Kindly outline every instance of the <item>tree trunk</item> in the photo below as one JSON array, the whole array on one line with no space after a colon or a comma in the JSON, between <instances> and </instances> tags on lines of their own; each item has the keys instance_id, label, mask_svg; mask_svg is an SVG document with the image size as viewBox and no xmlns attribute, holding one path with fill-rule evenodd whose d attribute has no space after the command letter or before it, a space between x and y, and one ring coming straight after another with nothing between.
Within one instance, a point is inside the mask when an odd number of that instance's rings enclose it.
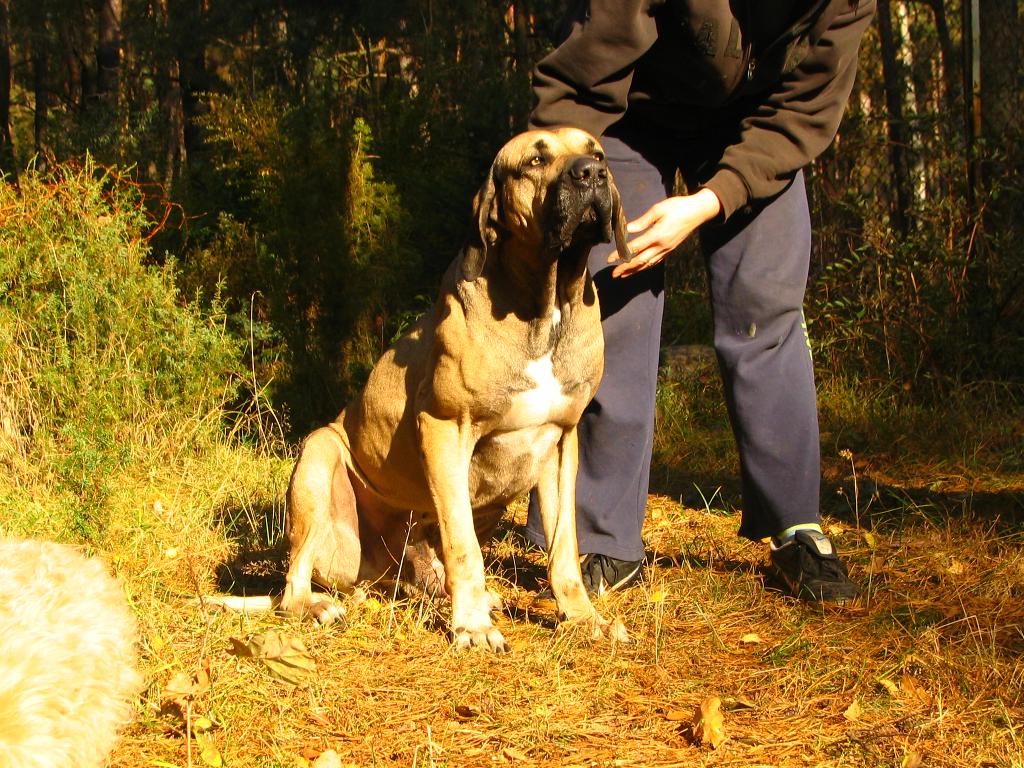
<instances>
[{"instance_id":1,"label":"tree trunk","mask_svg":"<svg viewBox=\"0 0 1024 768\"><path fill-rule=\"evenodd\" d=\"M154 58L158 75L156 79L156 89L163 121L162 138L162 156L147 170L149 177L159 179L167 195L180 178L185 160L185 154L180 77L176 52L177 44L174 38L175 25L172 20L169 0L152 0L151 6L154 17L159 19L165 37L169 42L169 47Z\"/></svg>"},{"instance_id":2,"label":"tree trunk","mask_svg":"<svg viewBox=\"0 0 1024 768\"><path fill-rule=\"evenodd\" d=\"M42 171L46 171L49 152L47 141L47 129L49 102L48 79L48 36L46 12L42 7L34 6L31 13L31 63L35 112L34 113L34 151L36 155L36 167Z\"/></svg>"},{"instance_id":3,"label":"tree trunk","mask_svg":"<svg viewBox=\"0 0 1024 768\"><path fill-rule=\"evenodd\" d=\"M969 301L973 316L973 335L980 343L998 351L1002 341L1020 334L1006 323L1013 320L1006 310L1021 300L1019 287L1024 268L1017 245L1021 232L1018 195L1014 190L1022 170L1020 133L1022 33L1017 0L984 0L979 4L980 80L980 137L983 141L980 171L980 190L984 198L983 228L991 237L985 241L995 247L979 249L969 275Z\"/></svg>"},{"instance_id":4,"label":"tree trunk","mask_svg":"<svg viewBox=\"0 0 1024 768\"><path fill-rule=\"evenodd\" d=\"M998 141L1016 131L1020 104L1021 26L1018 16L1018 0L984 0L980 5L980 44L982 81L981 90L982 103L981 116L983 136L993 141Z\"/></svg>"},{"instance_id":5,"label":"tree trunk","mask_svg":"<svg viewBox=\"0 0 1024 768\"><path fill-rule=\"evenodd\" d=\"M958 58L956 50L953 45L945 7L945 0L928 0L928 4L932 10L940 49L943 89L943 96L948 118L947 124L952 125L952 116L957 114L957 106Z\"/></svg>"},{"instance_id":6,"label":"tree trunk","mask_svg":"<svg viewBox=\"0 0 1024 768\"><path fill-rule=\"evenodd\" d=\"M118 98L120 81L122 0L97 0L97 9L99 24L99 38L96 52L97 72L97 95L111 106L115 105Z\"/></svg>"},{"instance_id":7,"label":"tree trunk","mask_svg":"<svg viewBox=\"0 0 1024 768\"><path fill-rule=\"evenodd\" d=\"M74 107L79 111L83 106L84 90L85 86L84 77L85 63L82 58L78 39L76 35L77 20L69 18L62 18L59 25L58 35L62 59L63 81L62 95L69 108Z\"/></svg>"},{"instance_id":8,"label":"tree trunk","mask_svg":"<svg viewBox=\"0 0 1024 768\"><path fill-rule=\"evenodd\" d=\"M903 103L904 83L899 71L897 56L898 47L893 30L890 0L878 0L876 17L878 25L882 60L883 80L887 111L887 131L893 195L891 203L891 216L893 228L901 235L906 235L908 230L907 217L911 195L906 163L906 136Z\"/></svg>"},{"instance_id":9,"label":"tree trunk","mask_svg":"<svg viewBox=\"0 0 1024 768\"><path fill-rule=\"evenodd\" d=\"M13 143L10 127L11 60L10 55L11 38L8 0L0 0L0 175L5 175L17 186L18 180Z\"/></svg>"},{"instance_id":10,"label":"tree trunk","mask_svg":"<svg viewBox=\"0 0 1024 768\"><path fill-rule=\"evenodd\" d=\"M513 5L514 39L516 66L517 71L521 74L527 74L531 71L532 63L530 59L528 43L528 11L526 5L526 0L515 0Z\"/></svg>"},{"instance_id":11,"label":"tree trunk","mask_svg":"<svg viewBox=\"0 0 1024 768\"><path fill-rule=\"evenodd\" d=\"M169 4L171 27L174 32L174 44L176 53L183 125L185 158L186 164L196 157L202 145L202 134L198 119L202 111L201 94L209 89L209 79L206 64L204 13L204 0L172 0Z\"/></svg>"},{"instance_id":12,"label":"tree trunk","mask_svg":"<svg viewBox=\"0 0 1024 768\"><path fill-rule=\"evenodd\" d=\"M931 94L929 86L930 73L922 68L916 60L916 52L919 42L915 37L915 26L906 0L895 0L895 10L899 30L895 42L898 47L898 60L902 66L905 94L903 104L903 114L907 127L905 134L907 144L905 158L907 168L909 189L915 203L920 206L926 202L929 190L928 169L924 163L926 137L918 117L930 113L929 100Z\"/></svg>"}]
</instances>

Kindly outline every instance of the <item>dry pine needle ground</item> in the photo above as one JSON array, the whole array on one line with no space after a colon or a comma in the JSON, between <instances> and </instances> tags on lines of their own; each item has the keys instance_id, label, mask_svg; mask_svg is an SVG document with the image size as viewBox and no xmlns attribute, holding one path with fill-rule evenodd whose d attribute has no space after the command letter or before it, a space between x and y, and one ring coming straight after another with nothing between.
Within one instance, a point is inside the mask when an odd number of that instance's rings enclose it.
<instances>
[{"instance_id":1,"label":"dry pine needle ground","mask_svg":"<svg viewBox=\"0 0 1024 768\"><path fill-rule=\"evenodd\" d=\"M451 652L444 629L444 607L377 594L349 602L348 626L326 629L271 615L244 615L198 606L188 599L212 586L199 556L194 590L155 588L134 596L145 634L144 660L150 685L138 715L112 760L112 766L312 766L325 750L335 750L344 766L493 766L497 765L624 766L1024 766L1024 564L1021 536L969 518L937 522L923 510L903 509L899 523L869 531L829 518L827 527L867 594L859 605L843 609L806 606L772 590L764 571L766 548L737 538L738 515L683 507L671 498L652 496L645 533L652 562L640 587L603 599L602 612L622 618L635 641L629 646L590 642L579 628L556 627L552 613L532 608L544 557L517 534L524 511L515 509L488 553L491 582L508 601L500 624L514 651L510 656ZM231 638L244 641L273 631L296 642L316 670L293 684L276 679L267 663L233 653ZM714 748L695 731L695 712L712 696L720 698L724 741ZM183 548L166 558L180 568L191 556ZM283 567L271 556L267 570Z\"/></svg>"}]
</instances>

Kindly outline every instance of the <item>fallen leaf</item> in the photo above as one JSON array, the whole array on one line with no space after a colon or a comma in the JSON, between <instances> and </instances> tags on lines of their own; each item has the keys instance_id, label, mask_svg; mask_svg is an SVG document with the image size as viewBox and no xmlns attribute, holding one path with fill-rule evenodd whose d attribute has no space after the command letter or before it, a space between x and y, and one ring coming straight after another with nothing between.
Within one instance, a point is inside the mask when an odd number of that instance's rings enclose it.
<instances>
[{"instance_id":1,"label":"fallen leaf","mask_svg":"<svg viewBox=\"0 0 1024 768\"><path fill-rule=\"evenodd\" d=\"M845 532L846 528L839 524L831 524L827 526L825 533L831 538L834 538L840 536Z\"/></svg>"},{"instance_id":2,"label":"fallen leaf","mask_svg":"<svg viewBox=\"0 0 1024 768\"><path fill-rule=\"evenodd\" d=\"M865 542L870 549L875 549L877 546L877 542L876 538L873 533L869 531L864 531L863 536Z\"/></svg>"},{"instance_id":3,"label":"fallen leaf","mask_svg":"<svg viewBox=\"0 0 1024 768\"><path fill-rule=\"evenodd\" d=\"M455 713L459 719L472 719L477 717L481 714L478 710L470 706L462 705L455 705Z\"/></svg>"},{"instance_id":4,"label":"fallen leaf","mask_svg":"<svg viewBox=\"0 0 1024 768\"><path fill-rule=\"evenodd\" d=\"M895 697L899 695L899 687L892 681L886 678L880 678L876 681L889 692L889 694Z\"/></svg>"},{"instance_id":5,"label":"fallen leaf","mask_svg":"<svg viewBox=\"0 0 1024 768\"><path fill-rule=\"evenodd\" d=\"M210 680L208 670L205 664L202 668L193 675L182 672L175 673L164 687L162 699L166 702L172 702L183 710L187 708L189 702L193 701L207 691L210 686Z\"/></svg>"},{"instance_id":6,"label":"fallen leaf","mask_svg":"<svg viewBox=\"0 0 1024 768\"><path fill-rule=\"evenodd\" d=\"M271 676L278 680L298 686L308 684L310 678L314 676L317 670L316 665L301 639L272 630L252 637L247 641L231 637L232 651L235 655L249 657L261 660L267 667Z\"/></svg>"},{"instance_id":7,"label":"fallen leaf","mask_svg":"<svg viewBox=\"0 0 1024 768\"><path fill-rule=\"evenodd\" d=\"M193 718L192 723L192 728L193 732L202 732L211 730L213 728L214 724L212 720L203 716Z\"/></svg>"},{"instance_id":8,"label":"fallen leaf","mask_svg":"<svg viewBox=\"0 0 1024 768\"><path fill-rule=\"evenodd\" d=\"M954 558L953 558L947 570L949 574L956 576L961 575L966 571L965 565L960 561Z\"/></svg>"},{"instance_id":9,"label":"fallen leaf","mask_svg":"<svg viewBox=\"0 0 1024 768\"><path fill-rule=\"evenodd\" d=\"M307 760L311 761L316 759L322 752L317 748L308 746L302 748L299 754Z\"/></svg>"},{"instance_id":10,"label":"fallen leaf","mask_svg":"<svg viewBox=\"0 0 1024 768\"><path fill-rule=\"evenodd\" d=\"M900 688L906 698L920 705L930 707L933 702L933 696L916 680L908 673L904 673L901 680Z\"/></svg>"},{"instance_id":11,"label":"fallen leaf","mask_svg":"<svg viewBox=\"0 0 1024 768\"><path fill-rule=\"evenodd\" d=\"M920 768L923 764L923 756L918 752L911 750L905 756L901 762L901 768Z\"/></svg>"},{"instance_id":12,"label":"fallen leaf","mask_svg":"<svg viewBox=\"0 0 1024 768\"><path fill-rule=\"evenodd\" d=\"M334 725L330 719L321 714L314 712L308 712L307 715L310 720L324 728L333 729Z\"/></svg>"},{"instance_id":13,"label":"fallen leaf","mask_svg":"<svg viewBox=\"0 0 1024 768\"><path fill-rule=\"evenodd\" d=\"M192 698L194 685L192 677L184 672L177 672L168 681L164 687L163 692L163 699L174 702L184 706L187 699Z\"/></svg>"},{"instance_id":14,"label":"fallen leaf","mask_svg":"<svg viewBox=\"0 0 1024 768\"><path fill-rule=\"evenodd\" d=\"M676 722L689 721L692 713L681 710L669 710L665 715L665 719L671 721Z\"/></svg>"},{"instance_id":15,"label":"fallen leaf","mask_svg":"<svg viewBox=\"0 0 1024 768\"><path fill-rule=\"evenodd\" d=\"M845 718L853 722L855 722L859 720L862 713L862 709L856 697L843 713Z\"/></svg>"},{"instance_id":16,"label":"fallen leaf","mask_svg":"<svg viewBox=\"0 0 1024 768\"><path fill-rule=\"evenodd\" d=\"M741 637L739 641L741 645L754 644L759 644L763 642L759 635L756 633L747 633Z\"/></svg>"},{"instance_id":17,"label":"fallen leaf","mask_svg":"<svg viewBox=\"0 0 1024 768\"><path fill-rule=\"evenodd\" d=\"M724 728L724 717L721 710L721 700L716 696L710 696L700 704L695 714L693 731L696 742L709 744L713 748L717 749L727 738Z\"/></svg>"},{"instance_id":18,"label":"fallen leaf","mask_svg":"<svg viewBox=\"0 0 1024 768\"><path fill-rule=\"evenodd\" d=\"M531 762L530 758L525 754L511 747L507 746L502 749L503 755L509 760L513 762L519 761L520 762Z\"/></svg>"},{"instance_id":19,"label":"fallen leaf","mask_svg":"<svg viewBox=\"0 0 1024 768\"><path fill-rule=\"evenodd\" d=\"M664 601L666 597L666 592L663 590L656 590L650 594L649 602L654 603L659 603Z\"/></svg>"}]
</instances>

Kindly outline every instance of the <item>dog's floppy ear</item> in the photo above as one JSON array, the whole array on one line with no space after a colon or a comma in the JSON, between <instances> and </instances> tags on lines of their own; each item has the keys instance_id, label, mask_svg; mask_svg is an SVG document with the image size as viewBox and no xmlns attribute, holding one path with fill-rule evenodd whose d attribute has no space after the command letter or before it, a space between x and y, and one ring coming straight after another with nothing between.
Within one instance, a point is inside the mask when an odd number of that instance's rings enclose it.
<instances>
[{"instance_id":1,"label":"dog's floppy ear","mask_svg":"<svg viewBox=\"0 0 1024 768\"><path fill-rule=\"evenodd\" d=\"M613 180L610 185L612 200L612 227L614 239L619 258L622 262L630 261L635 255L630 249L627 242L626 223L626 217L622 207L620 195Z\"/></svg>"},{"instance_id":2,"label":"dog's floppy ear","mask_svg":"<svg viewBox=\"0 0 1024 768\"><path fill-rule=\"evenodd\" d=\"M471 230L467 244L463 250L461 270L463 278L469 281L475 281L482 273L487 257L499 238L497 207L498 201L494 167L488 171L486 180L474 198Z\"/></svg>"}]
</instances>

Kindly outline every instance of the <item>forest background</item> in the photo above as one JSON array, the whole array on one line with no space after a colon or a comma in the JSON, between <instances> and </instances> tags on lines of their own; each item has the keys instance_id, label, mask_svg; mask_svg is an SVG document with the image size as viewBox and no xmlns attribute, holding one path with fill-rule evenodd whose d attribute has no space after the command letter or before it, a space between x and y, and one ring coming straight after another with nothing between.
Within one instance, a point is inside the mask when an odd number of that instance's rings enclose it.
<instances>
[{"instance_id":1,"label":"forest background","mask_svg":"<svg viewBox=\"0 0 1024 768\"><path fill-rule=\"evenodd\" d=\"M226 313L229 331L247 345L244 387L258 386L286 419L292 437L336 414L381 351L429 302L441 273L465 237L470 199L497 147L525 125L531 105L529 71L556 38L562 2L219 2L215 0L1 1L0 6L0 166L13 186L25 175L49 179L89 157L98 167L115 168L107 187L133 186L149 217L143 226L149 264L169 264L183 298ZM977 40L971 46L971 3L883 1L861 53L861 72L839 138L809 173L816 242L808 313L821 369L905 390L913 398L936 397L972 381L1018 381L1024 369L1024 256L1020 248L1021 25L1016 1L980 2ZM693 258L674 260L671 279L679 299L668 341L708 341L701 265Z\"/></svg>"},{"instance_id":2,"label":"forest background","mask_svg":"<svg viewBox=\"0 0 1024 768\"><path fill-rule=\"evenodd\" d=\"M838 138L807 171L815 246L806 309L819 383L828 528L866 589L868 609L828 620L766 596L757 577L761 552L735 540L738 468L716 374L704 357L662 375L647 542L654 550L644 590L613 605L641 639L634 651L602 656L528 618L532 554L511 533L491 549L490 572L509 603L507 636L522 652L505 666L448 657L431 608L405 603L358 612L342 642L288 625L332 671L310 694L261 678L228 657L226 635L266 628L197 611L187 598L214 590L280 588L284 488L301 435L337 414L382 351L427 307L469 227L469 203L498 147L527 124L530 68L556 41L562 0L347 0L0 0L0 526L0 532L71 540L105 556L125 582L143 629L143 664L149 686L114 765L186 765L202 751L206 764L308 765L304 750L342 743L363 764L453 764L627 760L625 764L791 764L794 750L812 763L864 765L1021 765L1024 706L1024 535L1024 191L1021 187L1024 26L1018 0L882 0L862 47L860 73ZM671 259L664 343L687 349L711 341L702 264L691 252ZM711 757L681 733L679 712L703 700L709 685L732 696L734 742ZM203 733L168 711L167 689L185 674L190 710L213 721ZM403 684L379 689L380 655ZM424 679L439 700L423 702Z\"/></svg>"}]
</instances>

